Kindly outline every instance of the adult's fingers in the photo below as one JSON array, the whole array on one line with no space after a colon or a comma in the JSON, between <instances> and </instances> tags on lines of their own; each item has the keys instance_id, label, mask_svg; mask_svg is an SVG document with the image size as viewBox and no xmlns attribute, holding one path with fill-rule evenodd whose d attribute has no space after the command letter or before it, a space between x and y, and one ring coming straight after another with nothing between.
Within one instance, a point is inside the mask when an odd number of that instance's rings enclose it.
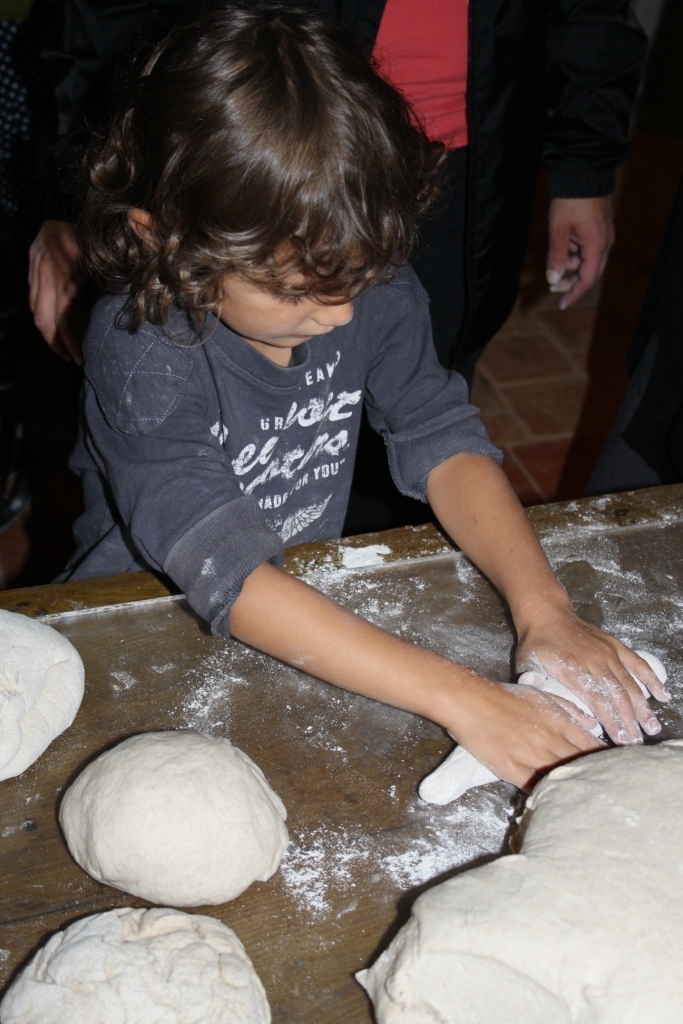
<instances>
[{"instance_id":1,"label":"adult's fingers","mask_svg":"<svg viewBox=\"0 0 683 1024\"><path fill-rule=\"evenodd\" d=\"M53 274L47 258L43 255L37 266L34 281L32 285L32 297L31 306L36 326L49 346L54 348L57 334L57 309L58 295Z\"/></svg>"},{"instance_id":2,"label":"adult's fingers","mask_svg":"<svg viewBox=\"0 0 683 1024\"><path fill-rule=\"evenodd\" d=\"M32 314L35 314L38 294L40 285L40 268L43 252L35 241L31 246L29 252L29 271L28 275L29 291L29 305Z\"/></svg>"},{"instance_id":3,"label":"adult's fingers","mask_svg":"<svg viewBox=\"0 0 683 1024\"><path fill-rule=\"evenodd\" d=\"M59 354L68 361L73 361L78 365L82 365L83 361L81 340L71 326L68 316L64 316L60 322L58 331L62 344L62 350Z\"/></svg>"},{"instance_id":4,"label":"adult's fingers","mask_svg":"<svg viewBox=\"0 0 683 1024\"><path fill-rule=\"evenodd\" d=\"M567 268L567 261L569 254L569 247L571 231L569 223L551 224L550 230L548 251L546 265L546 279L550 285L556 285L562 278Z\"/></svg>"},{"instance_id":5,"label":"adult's fingers","mask_svg":"<svg viewBox=\"0 0 683 1024\"><path fill-rule=\"evenodd\" d=\"M584 296L598 281L600 266L600 256L594 244L588 243L581 249L581 266L571 288L563 297L560 302L560 309L564 310Z\"/></svg>"}]
</instances>

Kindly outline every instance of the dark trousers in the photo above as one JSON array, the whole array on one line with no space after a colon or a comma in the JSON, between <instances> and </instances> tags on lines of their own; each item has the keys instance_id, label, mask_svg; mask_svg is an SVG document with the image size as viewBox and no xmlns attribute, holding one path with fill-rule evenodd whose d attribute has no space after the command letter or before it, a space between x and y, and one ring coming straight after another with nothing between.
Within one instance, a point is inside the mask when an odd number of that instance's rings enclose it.
<instances>
[{"instance_id":1,"label":"dark trousers","mask_svg":"<svg viewBox=\"0 0 683 1024\"><path fill-rule=\"evenodd\" d=\"M444 206L435 214L424 218L419 227L419 242L410 262L430 298L430 314L435 347L441 364L450 367L457 363L457 343L464 317L466 296L464 257L464 235L466 206L467 147L449 152L445 169L444 194Z\"/></svg>"},{"instance_id":2,"label":"dark trousers","mask_svg":"<svg viewBox=\"0 0 683 1024\"><path fill-rule=\"evenodd\" d=\"M467 148L449 152L444 173L444 204L437 212L423 219L419 226L419 240L410 262L430 298L430 313L435 346L440 362L445 366L454 366L470 382L478 353L463 360L458 360L457 343L464 317L466 292L464 246L466 195ZM364 415L361 428L350 501L344 526L345 535L379 531L399 526L420 524L432 520L429 505L399 494L390 476L384 442L370 427Z\"/></svg>"}]
</instances>

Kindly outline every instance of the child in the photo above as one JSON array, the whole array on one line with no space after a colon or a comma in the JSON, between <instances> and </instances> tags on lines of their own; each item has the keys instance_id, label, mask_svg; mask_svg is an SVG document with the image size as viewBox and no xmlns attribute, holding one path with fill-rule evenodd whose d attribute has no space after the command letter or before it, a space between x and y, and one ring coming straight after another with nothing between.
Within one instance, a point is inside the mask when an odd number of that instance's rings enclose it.
<instances>
[{"instance_id":1,"label":"child","mask_svg":"<svg viewBox=\"0 0 683 1024\"><path fill-rule=\"evenodd\" d=\"M104 295L94 310L85 346L84 430L72 463L83 479L86 510L76 526L78 545L70 579L150 568L169 574L215 634L231 635L330 682L433 719L498 775L524 788L553 764L600 746L587 730L595 722L568 703L525 688L491 683L458 664L397 639L347 611L280 569L284 545L339 536L349 493L362 402L386 443L393 478L402 492L428 501L447 532L488 576L508 601L518 635L517 670L541 666L585 700L616 743L638 742L661 728L627 670L633 669L660 700L668 697L650 669L630 649L576 617L499 465L460 376L441 369L433 351L426 297L406 262L417 214L434 197L439 158L414 124L404 100L377 76L356 46L310 15L269 7L229 7L190 15L131 68L108 132L93 146L88 163L90 186L81 230L86 268Z\"/></svg>"}]
</instances>

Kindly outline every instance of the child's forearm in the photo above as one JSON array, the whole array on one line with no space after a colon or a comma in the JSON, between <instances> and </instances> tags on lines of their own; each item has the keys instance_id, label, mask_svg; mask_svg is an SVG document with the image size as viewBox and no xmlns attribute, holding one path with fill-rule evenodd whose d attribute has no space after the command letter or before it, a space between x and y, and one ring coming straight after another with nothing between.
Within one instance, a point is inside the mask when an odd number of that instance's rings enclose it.
<instances>
[{"instance_id":1,"label":"child's forearm","mask_svg":"<svg viewBox=\"0 0 683 1024\"><path fill-rule=\"evenodd\" d=\"M440 522L454 541L475 563L499 590L509 604L518 633L524 632L532 618L536 620L545 605L570 607L569 598L555 576L544 552L505 474L491 458L463 453L440 465L430 474L427 491L428 500Z\"/></svg>"},{"instance_id":2,"label":"child's forearm","mask_svg":"<svg viewBox=\"0 0 683 1024\"><path fill-rule=\"evenodd\" d=\"M248 577L231 613L230 633L253 646L328 682L429 718L448 728L452 727L473 686L486 682L463 666L397 638L345 609L305 583L264 563Z\"/></svg>"},{"instance_id":3,"label":"child's forearm","mask_svg":"<svg viewBox=\"0 0 683 1024\"><path fill-rule=\"evenodd\" d=\"M571 705L567 705L573 720L545 695L532 693L529 687L509 687L488 681L459 664L401 640L349 612L303 582L265 563L249 575L232 610L229 627L233 636L311 674L346 689L423 716L439 724L498 775L524 788L542 770L598 745L583 727L591 723Z\"/></svg>"},{"instance_id":4,"label":"child's forearm","mask_svg":"<svg viewBox=\"0 0 683 1024\"><path fill-rule=\"evenodd\" d=\"M644 682L658 700L668 699L667 692L646 663L616 639L580 620L574 612L567 594L560 585L521 506L502 470L491 459L462 453L439 466L429 475L427 495L435 513L452 538L492 581L509 603L518 636L517 671L540 666L563 682L590 706L616 743L642 741L641 727L650 734L658 733L660 726L632 677L632 673Z\"/></svg>"}]
</instances>

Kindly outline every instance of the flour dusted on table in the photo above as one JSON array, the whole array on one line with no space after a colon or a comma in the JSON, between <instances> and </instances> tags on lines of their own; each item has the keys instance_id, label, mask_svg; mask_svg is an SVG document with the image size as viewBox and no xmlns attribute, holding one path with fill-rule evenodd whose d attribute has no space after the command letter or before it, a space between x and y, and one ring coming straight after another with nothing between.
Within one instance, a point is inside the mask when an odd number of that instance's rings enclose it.
<instances>
[{"instance_id":1,"label":"flour dusted on table","mask_svg":"<svg viewBox=\"0 0 683 1024\"><path fill-rule=\"evenodd\" d=\"M80 920L52 936L13 983L0 1006L0 1024L199 1024L269 1024L271 1017L264 989L239 939L231 929L213 918L163 908L145 909L121 908Z\"/></svg>"},{"instance_id":2,"label":"flour dusted on table","mask_svg":"<svg viewBox=\"0 0 683 1024\"><path fill-rule=\"evenodd\" d=\"M60 821L72 856L93 878L153 902L183 907L225 903L239 895L255 880L267 880L277 869L288 841L285 806L269 785L260 769L241 751L224 738L188 731L150 732L129 738L88 765L68 790L60 808Z\"/></svg>"},{"instance_id":3,"label":"flour dusted on table","mask_svg":"<svg viewBox=\"0 0 683 1024\"><path fill-rule=\"evenodd\" d=\"M679 967L683 941L683 739L652 746L623 747L592 754L556 769L536 787L526 805L517 844L521 852L469 871L429 890L415 902L411 918L373 967L357 976L372 998L378 1024L521 1024L679 1024L683 1005L683 974Z\"/></svg>"},{"instance_id":4,"label":"flour dusted on table","mask_svg":"<svg viewBox=\"0 0 683 1024\"><path fill-rule=\"evenodd\" d=\"M0 781L21 774L44 752L52 741L72 724L81 703L84 691L84 668L79 654L68 640L49 626L20 614L0 610Z\"/></svg>"}]
</instances>

